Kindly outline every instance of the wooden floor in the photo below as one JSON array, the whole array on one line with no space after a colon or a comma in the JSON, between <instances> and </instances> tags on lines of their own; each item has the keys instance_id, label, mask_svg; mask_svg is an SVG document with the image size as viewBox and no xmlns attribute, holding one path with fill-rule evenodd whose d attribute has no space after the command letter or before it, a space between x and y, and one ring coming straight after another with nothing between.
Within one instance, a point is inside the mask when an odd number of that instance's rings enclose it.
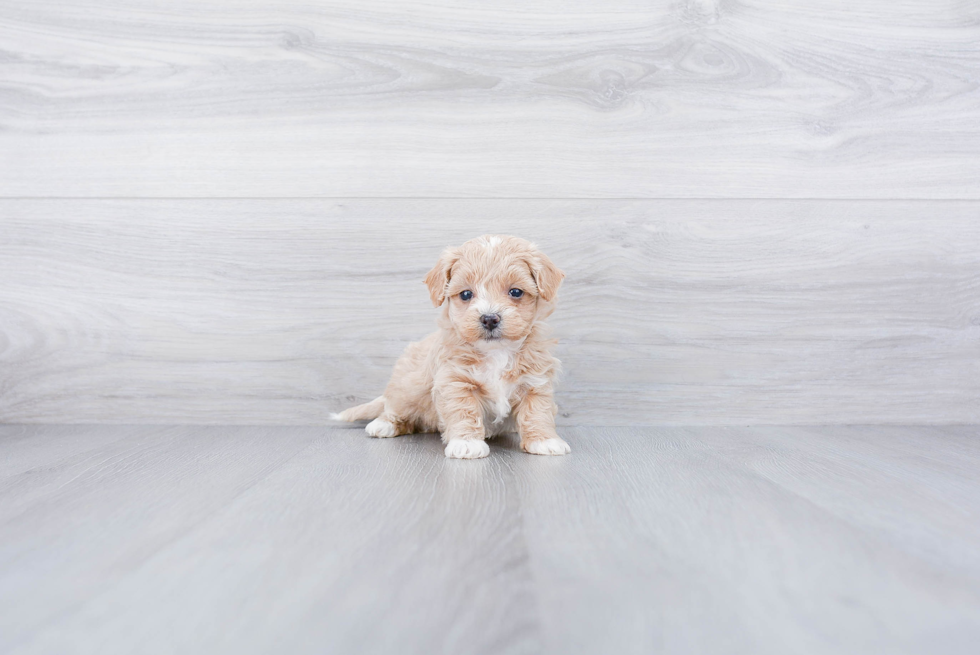
<instances>
[{"instance_id":1,"label":"wooden floor","mask_svg":"<svg viewBox=\"0 0 980 655\"><path fill-rule=\"evenodd\" d=\"M975 427L565 428L573 455L559 459L523 455L509 439L495 441L489 458L478 461L446 460L433 434L374 441L353 427L192 427L0 426L0 651L7 653L933 653L974 653L980 636L980 438Z\"/></svg>"},{"instance_id":2,"label":"wooden floor","mask_svg":"<svg viewBox=\"0 0 980 655\"><path fill-rule=\"evenodd\" d=\"M980 428L903 426L980 423L980 3L944 0L786 2L782 0L424 1L33 0L0 3L0 654L444 653L973 654L980 643ZM527 457L505 438L484 461L447 461L434 435L371 441L357 428L320 426L331 412L378 395L403 347L432 330L434 314L421 280L443 247L492 231L533 238L567 274L553 320L565 373L558 390L559 426L574 451L566 458ZM826 423L880 427L773 427ZM637 427L652 424L755 427Z\"/></svg>"}]
</instances>

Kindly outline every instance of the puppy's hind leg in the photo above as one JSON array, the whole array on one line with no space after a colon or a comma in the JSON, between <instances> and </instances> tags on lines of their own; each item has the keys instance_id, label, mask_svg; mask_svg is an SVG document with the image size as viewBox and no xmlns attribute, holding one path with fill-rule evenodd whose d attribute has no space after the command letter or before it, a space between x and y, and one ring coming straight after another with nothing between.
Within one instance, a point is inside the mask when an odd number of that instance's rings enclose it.
<instances>
[{"instance_id":1,"label":"puppy's hind leg","mask_svg":"<svg viewBox=\"0 0 980 655\"><path fill-rule=\"evenodd\" d=\"M413 426L411 422L400 419L387 409L384 395L368 403L354 407L336 414L331 414L330 419L351 422L361 420L373 419L365 426L365 430L369 436L382 438L399 436L413 432Z\"/></svg>"},{"instance_id":2,"label":"puppy's hind leg","mask_svg":"<svg viewBox=\"0 0 980 655\"><path fill-rule=\"evenodd\" d=\"M383 411L375 418L364 427L367 434L373 437L382 438L394 437L413 433L415 430L415 422L400 415L396 408L392 408L392 403L385 401Z\"/></svg>"},{"instance_id":3,"label":"puppy's hind leg","mask_svg":"<svg viewBox=\"0 0 980 655\"><path fill-rule=\"evenodd\" d=\"M371 436L381 438L394 437L412 433L413 432L412 425L389 414L386 413L381 416L368 423L364 430Z\"/></svg>"}]
</instances>

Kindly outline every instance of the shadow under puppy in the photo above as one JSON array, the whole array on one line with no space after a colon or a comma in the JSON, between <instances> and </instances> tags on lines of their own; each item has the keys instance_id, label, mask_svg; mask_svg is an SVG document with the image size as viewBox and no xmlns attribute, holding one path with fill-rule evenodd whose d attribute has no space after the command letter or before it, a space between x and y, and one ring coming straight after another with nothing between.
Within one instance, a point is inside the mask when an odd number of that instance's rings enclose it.
<instances>
[{"instance_id":1,"label":"shadow under puppy","mask_svg":"<svg viewBox=\"0 0 980 655\"><path fill-rule=\"evenodd\" d=\"M480 458L490 454L485 438L518 430L522 450L531 454L562 455L571 452L568 444L557 435L554 421L557 409L553 399L553 383L561 363L549 353L556 340L546 338L543 319L551 314L564 273L531 242L512 236L485 235L444 251L436 265L425 278L434 306L443 308L438 320L439 330L419 342L410 344L397 362L383 396L330 417L340 421L372 420L365 429L373 437L391 437L417 432L439 431L446 445L445 456L453 458Z\"/></svg>"}]
</instances>

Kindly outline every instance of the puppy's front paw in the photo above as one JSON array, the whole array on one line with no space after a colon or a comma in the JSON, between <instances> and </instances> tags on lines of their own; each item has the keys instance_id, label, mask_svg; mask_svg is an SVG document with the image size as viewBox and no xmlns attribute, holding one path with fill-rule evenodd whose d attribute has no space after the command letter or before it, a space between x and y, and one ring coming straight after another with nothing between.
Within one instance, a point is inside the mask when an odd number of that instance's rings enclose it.
<instances>
[{"instance_id":1,"label":"puppy's front paw","mask_svg":"<svg viewBox=\"0 0 980 655\"><path fill-rule=\"evenodd\" d=\"M366 425L365 429L368 434L373 437L377 437L381 438L398 436L396 434L395 426L390 422L381 418L377 418Z\"/></svg>"},{"instance_id":2,"label":"puppy's front paw","mask_svg":"<svg viewBox=\"0 0 980 655\"><path fill-rule=\"evenodd\" d=\"M489 447L485 441L478 439L450 439L445 448L445 456L448 458L456 458L469 459L482 458L489 455Z\"/></svg>"},{"instance_id":3,"label":"puppy's front paw","mask_svg":"<svg viewBox=\"0 0 980 655\"><path fill-rule=\"evenodd\" d=\"M570 447L565 441L558 437L553 438L533 440L523 443L522 447L527 453L541 455L564 455L570 453Z\"/></svg>"}]
</instances>

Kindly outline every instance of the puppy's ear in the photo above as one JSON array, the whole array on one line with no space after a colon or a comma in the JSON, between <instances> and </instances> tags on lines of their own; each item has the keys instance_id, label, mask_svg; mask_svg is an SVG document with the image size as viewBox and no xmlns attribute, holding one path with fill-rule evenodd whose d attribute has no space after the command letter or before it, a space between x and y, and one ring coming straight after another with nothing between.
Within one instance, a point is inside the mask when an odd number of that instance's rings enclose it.
<instances>
[{"instance_id":1,"label":"puppy's ear","mask_svg":"<svg viewBox=\"0 0 980 655\"><path fill-rule=\"evenodd\" d=\"M426 276L424 281L428 287L431 299L434 306L438 307L442 305L445 299L445 290L450 279L452 266L460 259L459 252L452 248L447 248L441 255L439 260L433 268Z\"/></svg>"},{"instance_id":2,"label":"puppy's ear","mask_svg":"<svg viewBox=\"0 0 980 655\"><path fill-rule=\"evenodd\" d=\"M549 302L554 299L565 275L548 257L539 251L533 250L527 262L538 289L539 295L542 300Z\"/></svg>"}]
</instances>

